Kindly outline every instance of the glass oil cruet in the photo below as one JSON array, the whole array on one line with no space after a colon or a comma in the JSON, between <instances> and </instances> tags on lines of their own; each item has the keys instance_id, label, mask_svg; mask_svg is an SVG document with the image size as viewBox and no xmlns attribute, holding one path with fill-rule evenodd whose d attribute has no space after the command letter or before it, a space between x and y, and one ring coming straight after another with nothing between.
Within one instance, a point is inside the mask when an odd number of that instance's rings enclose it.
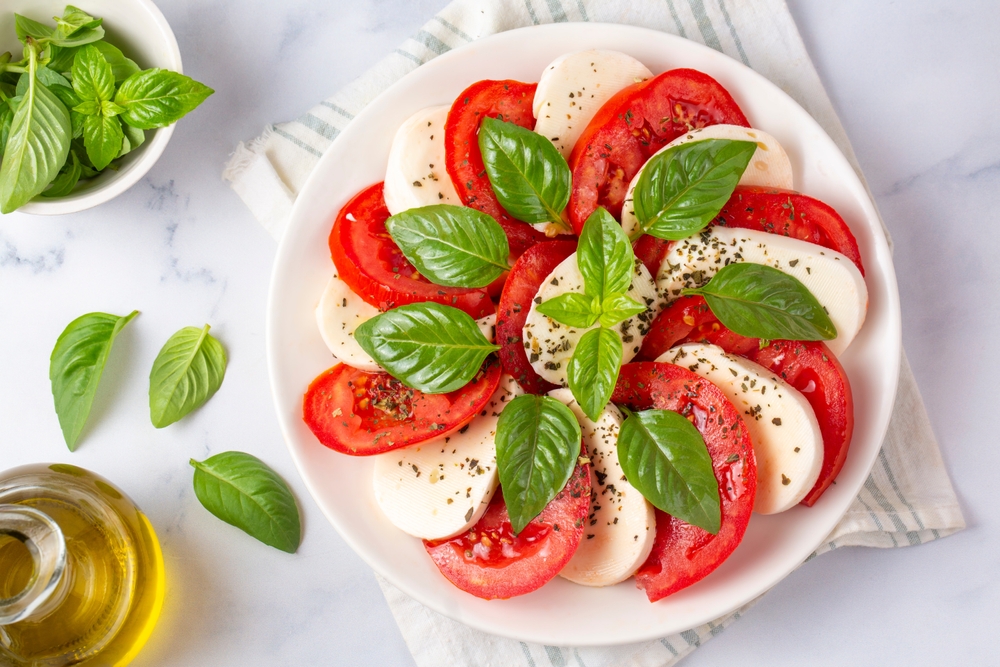
<instances>
[{"instance_id":1,"label":"glass oil cruet","mask_svg":"<svg viewBox=\"0 0 1000 667\"><path fill-rule=\"evenodd\" d=\"M30 465L0 473L0 665L19 667L55 667L64 665L121 666L131 661L149 638L161 610L164 594L164 572L161 548L147 518L122 491L97 475L69 464Z\"/></svg>"}]
</instances>

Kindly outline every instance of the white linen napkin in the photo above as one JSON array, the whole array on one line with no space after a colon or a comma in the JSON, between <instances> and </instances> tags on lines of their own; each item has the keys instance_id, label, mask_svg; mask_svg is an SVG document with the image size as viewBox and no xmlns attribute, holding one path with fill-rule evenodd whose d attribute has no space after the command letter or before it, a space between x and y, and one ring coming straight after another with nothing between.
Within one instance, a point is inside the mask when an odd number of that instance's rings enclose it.
<instances>
[{"instance_id":1,"label":"white linen napkin","mask_svg":"<svg viewBox=\"0 0 1000 667\"><path fill-rule=\"evenodd\" d=\"M745 63L785 90L821 124L861 175L854 153L801 40L784 0L454 0L410 39L352 83L296 120L268 127L262 136L238 148L223 174L257 219L278 239L283 234L294 199L319 157L360 109L396 80L437 55L486 35L533 24L572 21L624 23L657 29L703 43ZM965 522L940 455L920 394L904 353L893 417L873 470L853 505L814 556L842 546L892 547L914 545L944 537L964 528ZM470 667L563 667L572 663L596 667L670 667L740 617L754 602L716 621L657 641L602 648L572 648L535 645L488 635L441 616L413 600L380 578L379 582L416 663L421 667L458 666Z\"/></svg>"}]
</instances>

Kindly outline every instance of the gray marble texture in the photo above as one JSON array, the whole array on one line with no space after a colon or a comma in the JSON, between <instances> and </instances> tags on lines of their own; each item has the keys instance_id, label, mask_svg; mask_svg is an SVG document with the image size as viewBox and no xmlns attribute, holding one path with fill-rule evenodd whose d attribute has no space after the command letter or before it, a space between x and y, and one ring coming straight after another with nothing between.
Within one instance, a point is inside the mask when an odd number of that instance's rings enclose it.
<instances>
[{"instance_id":1,"label":"gray marble texture","mask_svg":"<svg viewBox=\"0 0 1000 667\"><path fill-rule=\"evenodd\" d=\"M72 462L113 479L146 510L162 541L170 580L164 616L136 666L413 665L371 572L327 524L296 475L273 413L266 369L264 331L267 287L275 245L218 175L234 145L258 134L267 123L292 118L372 65L442 7L446 0L284 0L158 0L179 40L187 73L218 89L202 108L179 125L164 155L143 180L115 201L82 214L46 219L14 214L0 220L0 469L36 461ZM813 560L781 583L742 620L689 658L685 665L997 664L993 636L1000 618L1000 536L993 473L1000 469L995 380L1000 371L996 197L1000 196L1000 77L1000 16L993 1L789 0L803 37L850 137L895 243L907 350L969 524L967 531L939 542L899 550L844 549ZM205 512L194 497L188 460L231 449L253 452L287 477L304 512L305 537L298 555L287 555L259 544ZM50 349L66 322L87 311L124 312L143 311L119 338L79 451L67 452L53 410L47 374ZM210 323L231 356L224 387L205 409L159 432L148 423L147 372L160 346L178 327Z\"/></svg>"}]
</instances>

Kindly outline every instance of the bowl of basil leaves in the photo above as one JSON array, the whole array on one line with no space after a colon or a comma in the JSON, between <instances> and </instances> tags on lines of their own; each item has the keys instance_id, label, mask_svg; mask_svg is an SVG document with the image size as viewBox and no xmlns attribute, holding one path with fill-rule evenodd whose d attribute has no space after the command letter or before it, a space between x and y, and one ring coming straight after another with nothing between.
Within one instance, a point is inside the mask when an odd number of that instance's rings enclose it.
<instances>
[{"instance_id":1,"label":"bowl of basil leaves","mask_svg":"<svg viewBox=\"0 0 1000 667\"><path fill-rule=\"evenodd\" d=\"M66 0L6 0L0 10L0 213L20 212L47 215L77 212L104 203L130 188L152 167L167 145L175 123L215 91L183 74L178 44L164 16L150 0L80 0L82 7L63 4Z\"/></svg>"}]
</instances>

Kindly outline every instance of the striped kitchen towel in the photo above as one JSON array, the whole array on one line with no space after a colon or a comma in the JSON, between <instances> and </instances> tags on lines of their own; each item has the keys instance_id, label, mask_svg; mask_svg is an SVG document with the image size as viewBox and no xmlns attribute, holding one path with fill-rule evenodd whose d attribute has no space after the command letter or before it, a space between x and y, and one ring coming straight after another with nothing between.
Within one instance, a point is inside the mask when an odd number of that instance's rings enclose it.
<instances>
[{"instance_id":1,"label":"striped kitchen towel","mask_svg":"<svg viewBox=\"0 0 1000 667\"><path fill-rule=\"evenodd\" d=\"M361 77L296 120L269 127L262 136L238 148L223 174L254 215L277 239L283 234L294 198L321 155L358 111L388 86L423 63L451 49L490 34L538 23L584 21L632 24L672 33L707 45L745 63L784 89L823 126L861 175L851 146L810 60L784 0L455 0L397 49ZM892 547L914 545L944 537L963 528L965 524L907 360L903 357L893 417L875 467L857 498L829 538L813 556L843 546ZM534 645L492 636L466 627L426 608L380 579L380 583L413 657L420 667L461 665L465 667L559 667L576 664L591 667L670 667L737 619L754 603L711 623L653 642L602 648L577 648Z\"/></svg>"}]
</instances>

